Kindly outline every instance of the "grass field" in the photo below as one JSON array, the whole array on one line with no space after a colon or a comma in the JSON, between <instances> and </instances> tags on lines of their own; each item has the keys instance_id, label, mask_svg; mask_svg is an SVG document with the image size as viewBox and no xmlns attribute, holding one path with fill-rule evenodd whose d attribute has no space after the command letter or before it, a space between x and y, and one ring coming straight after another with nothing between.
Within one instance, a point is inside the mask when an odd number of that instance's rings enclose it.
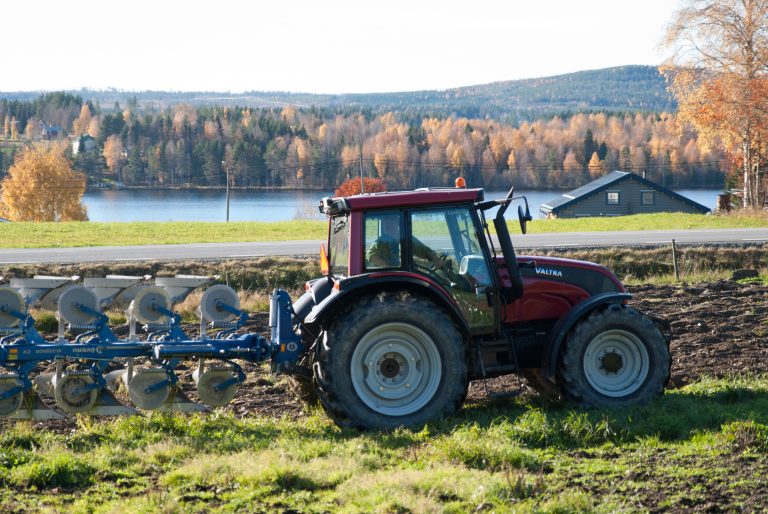
<instances>
[{"instance_id":1,"label":"grass field","mask_svg":"<svg viewBox=\"0 0 768 514\"><path fill-rule=\"evenodd\" d=\"M152 513L241 512L456 512L607 513L620 512L761 511L768 501L768 376L739 376L701 379L681 389L671 389L649 405L618 411L580 409L566 403L550 403L533 394L511 399L468 403L456 415L429 425L395 431L362 433L337 428L320 409L294 419L251 414L239 418L227 413L183 415L150 414L112 420L78 417L77 426L0 421L0 512ZM6 268L6 273L103 275L108 272L126 274L163 273L224 274L232 284L248 293L243 299L250 310L265 310L264 292L276 287L294 287L318 273L316 259L257 259L231 262L131 263ZM764 248L720 249L690 248L681 255L685 273L708 271L725 274L740 267L766 268ZM669 271L667 250L628 251L604 249L557 255L597 260L646 281ZM280 389L285 384L265 371L258 383L265 389ZM189 314L198 302L194 297L178 310ZM50 330L56 331L57 319L49 315ZM675 356L684 363L689 354Z\"/></svg>"},{"instance_id":2,"label":"grass field","mask_svg":"<svg viewBox=\"0 0 768 514\"><path fill-rule=\"evenodd\" d=\"M92 246L118 246L218 242L305 240L324 240L327 235L327 224L323 221L296 220L284 222L242 222L220 223L192 222L146 222L124 223L73 222L65 223L6 223L1 225L0 248L28 248ZM593 218L550 220L536 220L528 225L530 233L638 230L768 227L768 215L759 214L745 215L714 216L679 214L651 214L609 218ZM517 222L510 223L512 234L518 233Z\"/></svg>"},{"instance_id":3,"label":"grass field","mask_svg":"<svg viewBox=\"0 0 768 514\"><path fill-rule=\"evenodd\" d=\"M156 414L103 421L82 418L76 431L59 433L19 421L0 434L0 512L330 512L613 512L733 510L755 511L765 507L768 497L768 378L705 379L667 394L649 405L625 411L601 412L574 408L566 404L544 404L536 397L494 401L481 405L468 405L456 415L436 424L388 433L362 433L338 429L319 412L298 420L254 418L239 419L223 414L185 416Z\"/></svg>"}]
</instances>

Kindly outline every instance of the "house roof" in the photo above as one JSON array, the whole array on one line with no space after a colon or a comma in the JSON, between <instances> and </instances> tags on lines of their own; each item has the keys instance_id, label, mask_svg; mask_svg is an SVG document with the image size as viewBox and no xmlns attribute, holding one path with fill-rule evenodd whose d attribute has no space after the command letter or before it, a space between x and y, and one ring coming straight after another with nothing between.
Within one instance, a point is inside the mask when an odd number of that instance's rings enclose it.
<instances>
[{"instance_id":1,"label":"house roof","mask_svg":"<svg viewBox=\"0 0 768 514\"><path fill-rule=\"evenodd\" d=\"M694 208L704 212L710 212L709 208L675 192L658 184L633 173L620 171L614 171L569 192L565 193L559 197L541 205L541 211L547 213L551 212L556 213L562 209L575 203L588 196L614 186L621 182L631 178L651 188L664 193L669 196L689 205Z\"/></svg>"}]
</instances>

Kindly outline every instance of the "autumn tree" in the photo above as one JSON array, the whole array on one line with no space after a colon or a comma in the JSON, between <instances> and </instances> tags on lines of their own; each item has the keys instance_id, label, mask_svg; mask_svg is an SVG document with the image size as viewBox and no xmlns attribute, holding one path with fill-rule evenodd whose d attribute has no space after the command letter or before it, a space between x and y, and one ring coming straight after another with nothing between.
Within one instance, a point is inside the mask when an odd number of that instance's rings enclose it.
<instances>
[{"instance_id":1,"label":"autumn tree","mask_svg":"<svg viewBox=\"0 0 768 514\"><path fill-rule=\"evenodd\" d=\"M679 117L682 122L692 125L698 131L700 143L705 150L721 143L727 153L740 160L744 207L757 207L765 203L764 185L760 181L761 168L768 157L766 146L768 139L768 87L766 83L768 68L768 0L686 0L684 7L676 12L666 34L665 43L674 49L674 55L661 69L671 83L670 88L679 102Z\"/></svg>"},{"instance_id":2,"label":"autumn tree","mask_svg":"<svg viewBox=\"0 0 768 514\"><path fill-rule=\"evenodd\" d=\"M120 176L120 170L125 159L125 151L122 141L118 135L110 135L105 142L103 150L103 155L109 168L119 180Z\"/></svg>"},{"instance_id":3,"label":"autumn tree","mask_svg":"<svg viewBox=\"0 0 768 514\"><path fill-rule=\"evenodd\" d=\"M92 117L88 104L84 103L81 108L80 114L78 118L74 120L72 128L72 132L74 136L80 136L88 132Z\"/></svg>"},{"instance_id":4,"label":"autumn tree","mask_svg":"<svg viewBox=\"0 0 768 514\"><path fill-rule=\"evenodd\" d=\"M593 180L600 177L605 173L604 164L600 159L597 151L594 151L587 166L590 178Z\"/></svg>"},{"instance_id":5,"label":"autumn tree","mask_svg":"<svg viewBox=\"0 0 768 514\"><path fill-rule=\"evenodd\" d=\"M349 196L359 194L361 193L361 179L357 177L348 180L341 184L335 191L335 196ZM381 179L366 177L363 180L366 194L367 193L383 192L387 190L385 184Z\"/></svg>"},{"instance_id":6,"label":"autumn tree","mask_svg":"<svg viewBox=\"0 0 768 514\"><path fill-rule=\"evenodd\" d=\"M567 178L567 185L573 186L573 176L581 173L581 166L576 158L574 151L570 150L566 155L563 162L563 168L565 175Z\"/></svg>"},{"instance_id":7,"label":"autumn tree","mask_svg":"<svg viewBox=\"0 0 768 514\"><path fill-rule=\"evenodd\" d=\"M0 211L3 216L14 221L87 221L87 212L81 201L86 186L85 176L73 171L69 161L64 155L64 145L28 147L21 152L0 185L2 189Z\"/></svg>"}]
</instances>

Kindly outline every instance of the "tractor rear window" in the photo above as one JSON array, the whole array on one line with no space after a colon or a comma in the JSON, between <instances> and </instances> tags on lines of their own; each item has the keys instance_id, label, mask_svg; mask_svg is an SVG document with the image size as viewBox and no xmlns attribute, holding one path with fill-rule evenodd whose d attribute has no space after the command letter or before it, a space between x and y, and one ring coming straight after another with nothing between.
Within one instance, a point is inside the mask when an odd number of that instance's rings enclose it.
<instances>
[{"instance_id":1,"label":"tractor rear window","mask_svg":"<svg viewBox=\"0 0 768 514\"><path fill-rule=\"evenodd\" d=\"M364 232L364 246L365 266L366 270L371 270L387 268L401 268L402 226L402 213L398 211L374 211L365 213Z\"/></svg>"},{"instance_id":2,"label":"tractor rear window","mask_svg":"<svg viewBox=\"0 0 768 514\"><path fill-rule=\"evenodd\" d=\"M349 242L349 229L348 216L345 215L332 218L331 223L329 239L330 261L330 271L333 276L346 276L348 272Z\"/></svg>"}]
</instances>

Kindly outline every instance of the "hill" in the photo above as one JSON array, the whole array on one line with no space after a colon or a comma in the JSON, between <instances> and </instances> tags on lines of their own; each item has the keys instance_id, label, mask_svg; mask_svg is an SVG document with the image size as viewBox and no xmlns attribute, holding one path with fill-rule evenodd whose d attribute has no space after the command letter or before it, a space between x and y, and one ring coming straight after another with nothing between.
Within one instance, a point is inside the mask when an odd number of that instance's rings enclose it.
<instances>
[{"instance_id":1,"label":"hill","mask_svg":"<svg viewBox=\"0 0 768 514\"><path fill-rule=\"evenodd\" d=\"M675 110L675 104L665 85L664 79L653 66L631 65L538 78L507 81L449 89L386 93L325 95L306 93L268 92L251 91L242 93L200 92L94 90L84 89L70 92L108 109L118 101L122 106L130 99L135 97L139 105L149 110L162 109L182 102L194 105L245 106L268 108L292 105L342 111L363 110L375 113L395 111L416 115L431 115L441 117L453 114L471 118L489 117L510 123L575 112L605 111L610 112L633 111L658 112ZM17 100L30 100L39 92L0 92L0 99Z\"/></svg>"},{"instance_id":2,"label":"hill","mask_svg":"<svg viewBox=\"0 0 768 514\"><path fill-rule=\"evenodd\" d=\"M673 98L667 91L664 79L654 66L623 66L618 67L586 71L548 77L508 81L436 91L350 95L340 95L332 98L331 105L356 106L375 109L415 111L426 113L454 114L470 118L514 118L530 120L554 114L593 111L648 111L652 112L671 111L676 108Z\"/></svg>"}]
</instances>

